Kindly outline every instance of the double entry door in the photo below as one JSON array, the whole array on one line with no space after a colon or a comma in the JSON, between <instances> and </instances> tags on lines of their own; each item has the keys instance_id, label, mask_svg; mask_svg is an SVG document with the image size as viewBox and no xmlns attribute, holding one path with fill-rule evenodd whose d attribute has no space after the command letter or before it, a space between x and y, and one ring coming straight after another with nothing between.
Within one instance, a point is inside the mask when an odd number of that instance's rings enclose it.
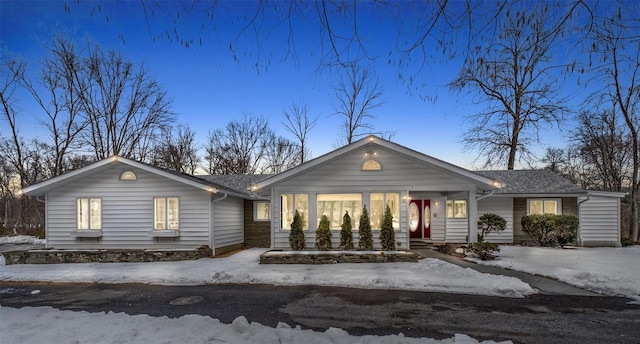
<instances>
[{"instance_id":1,"label":"double entry door","mask_svg":"<svg viewBox=\"0 0 640 344\"><path fill-rule=\"evenodd\" d=\"M409 206L409 224L410 238L428 239L431 237L430 226L430 200L422 200L424 199L415 200L411 199Z\"/></svg>"}]
</instances>

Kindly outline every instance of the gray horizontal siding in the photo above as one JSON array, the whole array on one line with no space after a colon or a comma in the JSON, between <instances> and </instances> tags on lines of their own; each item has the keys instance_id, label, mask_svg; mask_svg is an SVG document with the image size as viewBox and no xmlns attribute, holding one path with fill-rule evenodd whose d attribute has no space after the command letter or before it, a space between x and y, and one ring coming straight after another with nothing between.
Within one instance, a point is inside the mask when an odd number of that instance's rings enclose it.
<instances>
[{"instance_id":1,"label":"gray horizontal siding","mask_svg":"<svg viewBox=\"0 0 640 344\"><path fill-rule=\"evenodd\" d=\"M468 235L468 219L446 218L446 243L466 243Z\"/></svg>"},{"instance_id":2,"label":"gray horizontal siding","mask_svg":"<svg viewBox=\"0 0 640 344\"><path fill-rule=\"evenodd\" d=\"M209 211L210 193L149 172L118 163L103 166L99 171L71 184L64 185L47 193L47 238L48 246L58 248L115 248L119 249L138 248L196 248L202 245L209 245ZM153 197L179 197L179 224L180 236L176 238L154 238L148 235L153 229ZM77 238L71 236L70 232L76 230L76 198L100 198L102 202L102 239ZM137 181L119 181L119 175L126 170L133 170L137 176Z\"/></svg>"},{"instance_id":3,"label":"gray horizontal siding","mask_svg":"<svg viewBox=\"0 0 640 344\"><path fill-rule=\"evenodd\" d=\"M230 197L220 201L214 202L214 231L215 248L220 248L243 243L244 241L244 202L242 199L234 197Z\"/></svg>"},{"instance_id":4,"label":"gray horizontal siding","mask_svg":"<svg viewBox=\"0 0 640 344\"><path fill-rule=\"evenodd\" d=\"M330 188L339 189L346 188L363 191L374 191L389 188L396 190L429 191L454 191L468 190L472 184L453 177L416 161L381 149L377 151L375 158L382 166L382 171L361 171L361 165L366 159L364 155L366 149L355 151L347 155L332 161L328 164L317 167L299 176L295 177L280 184L279 189L303 192L316 191L323 188Z\"/></svg>"},{"instance_id":5,"label":"gray horizontal siding","mask_svg":"<svg viewBox=\"0 0 640 344\"><path fill-rule=\"evenodd\" d=\"M579 239L584 246L598 246L605 245L620 246L620 241L619 235L620 227L620 209L619 198L615 197L606 197L592 195L590 199L580 204L579 215Z\"/></svg>"},{"instance_id":6,"label":"gray horizontal siding","mask_svg":"<svg viewBox=\"0 0 640 344\"><path fill-rule=\"evenodd\" d=\"M500 216L506 220L506 226L505 231L489 233L485 238L486 241L497 243L513 243L513 199L508 197L489 197L478 201L478 218L485 214L492 213Z\"/></svg>"}]
</instances>

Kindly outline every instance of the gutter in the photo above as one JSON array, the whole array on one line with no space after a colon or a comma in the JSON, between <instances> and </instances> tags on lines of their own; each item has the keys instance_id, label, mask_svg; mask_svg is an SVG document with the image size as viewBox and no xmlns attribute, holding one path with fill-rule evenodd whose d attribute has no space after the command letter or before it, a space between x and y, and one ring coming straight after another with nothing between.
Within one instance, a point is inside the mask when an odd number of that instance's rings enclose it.
<instances>
[{"instance_id":1,"label":"gutter","mask_svg":"<svg viewBox=\"0 0 640 344\"><path fill-rule=\"evenodd\" d=\"M476 202L488 197L492 196L494 194L494 190L490 190L489 193L480 195L481 196L476 197Z\"/></svg>"}]
</instances>

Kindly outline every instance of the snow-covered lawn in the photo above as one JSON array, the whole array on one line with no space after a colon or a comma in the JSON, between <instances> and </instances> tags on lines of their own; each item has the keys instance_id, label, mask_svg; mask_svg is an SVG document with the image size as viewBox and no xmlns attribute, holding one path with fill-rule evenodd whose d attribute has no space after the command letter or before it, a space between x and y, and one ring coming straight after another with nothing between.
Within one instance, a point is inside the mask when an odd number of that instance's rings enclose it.
<instances>
[{"instance_id":1,"label":"snow-covered lawn","mask_svg":"<svg viewBox=\"0 0 640 344\"><path fill-rule=\"evenodd\" d=\"M516 278L484 274L471 269L461 267L436 259L423 259L416 263L381 263L310 265L297 265L259 264L259 256L265 249L249 249L226 258L201 259L192 261L140 263L99 263L24 265L0 265L0 281L82 282L97 283L143 283L161 285L194 285L228 283L241 283L287 285L314 285L380 289L392 289L514 297L522 297L535 293L533 288Z\"/></svg>"},{"instance_id":2,"label":"snow-covered lawn","mask_svg":"<svg viewBox=\"0 0 640 344\"><path fill-rule=\"evenodd\" d=\"M425 338L405 338L402 334L385 336L351 336L344 330L331 328L322 333L294 328L281 322L275 329L254 322L250 324L245 317L238 317L230 324L223 324L216 319L198 315L186 315L176 319L165 317L153 317L146 315L129 315L122 313L90 313L82 311L62 311L47 307L27 307L19 309L4 307L0 307L0 339L12 344L51 343L84 343L101 344L134 343L138 344L179 343L269 343L381 343L397 344L404 343L438 343L442 344L451 343L471 344L479 342L467 335L457 334L451 338L440 340ZM487 344L496 342L490 341L483 341Z\"/></svg>"},{"instance_id":3,"label":"snow-covered lawn","mask_svg":"<svg viewBox=\"0 0 640 344\"><path fill-rule=\"evenodd\" d=\"M20 235L16 236L0 236L0 244L45 244L45 239L39 239L35 237L31 236Z\"/></svg>"},{"instance_id":4,"label":"snow-covered lawn","mask_svg":"<svg viewBox=\"0 0 640 344\"><path fill-rule=\"evenodd\" d=\"M509 246L502 246L497 259L492 261L473 260L481 264L497 266L554 278L582 288L604 294L625 296L640 301L640 246L634 246L618 248L552 248Z\"/></svg>"}]
</instances>

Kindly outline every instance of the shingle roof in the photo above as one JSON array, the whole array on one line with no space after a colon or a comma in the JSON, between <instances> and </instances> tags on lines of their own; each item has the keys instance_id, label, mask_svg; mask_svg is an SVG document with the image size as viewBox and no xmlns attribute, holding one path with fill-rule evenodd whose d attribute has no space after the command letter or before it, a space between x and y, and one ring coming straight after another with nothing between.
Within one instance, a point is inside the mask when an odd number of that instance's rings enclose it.
<instances>
[{"instance_id":1,"label":"shingle roof","mask_svg":"<svg viewBox=\"0 0 640 344\"><path fill-rule=\"evenodd\" d=\"M505 170L483 171L476 172L490 178L497 179L503 182L505 185L502 189L495 190L495 194L579 194L586 193L586 190L579 187L560 175L548 169L540 170Z\"/></svg>"},{"instance_id":2,"label":"shingle roof","mask_svg":"<svg viewBox=\"0 0 640 344\"><path fill-rule=\"evenodd\" d=\"M234 190L232 191L249 196L255 195L250 190L251 185L255 183L271 176L270 174L233 174L229 175L200 175L198 177L213 183L227 189Z\"/></svg>"}]
</instances>

